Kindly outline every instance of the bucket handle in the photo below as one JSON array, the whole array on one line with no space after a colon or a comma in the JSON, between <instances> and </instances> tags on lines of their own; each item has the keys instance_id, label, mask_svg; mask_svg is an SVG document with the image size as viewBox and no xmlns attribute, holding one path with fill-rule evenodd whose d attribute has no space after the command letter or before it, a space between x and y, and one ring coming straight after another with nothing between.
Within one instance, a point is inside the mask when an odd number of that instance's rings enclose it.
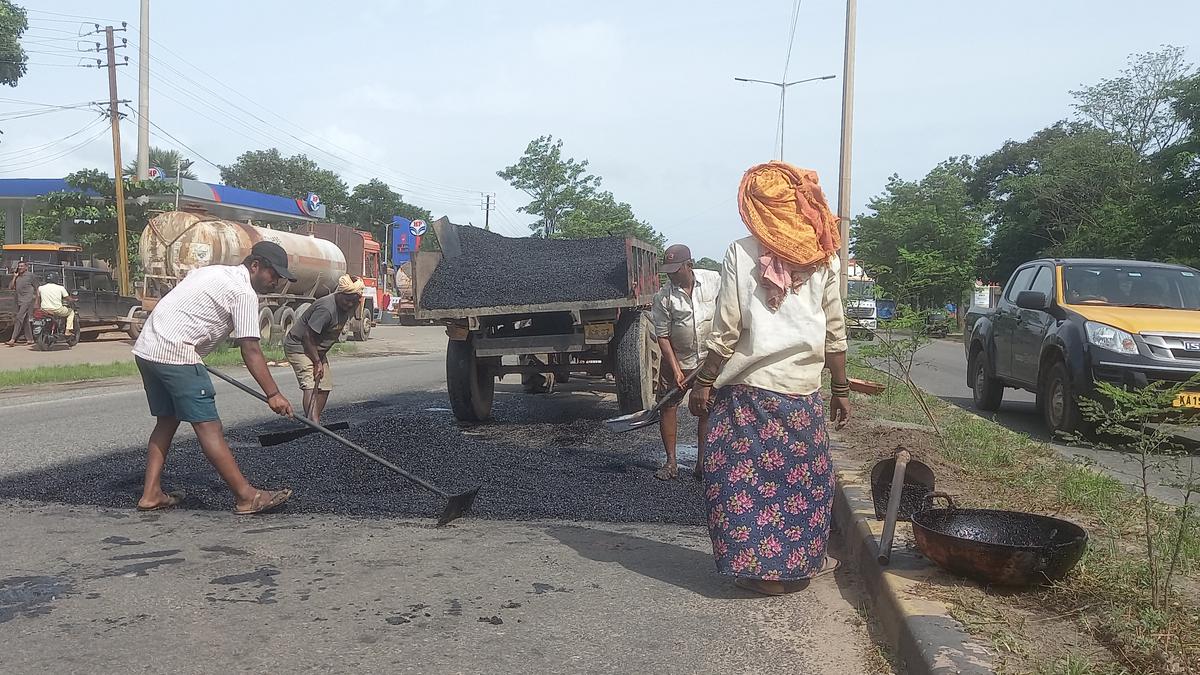
<instances>
[{"instance_id":1,"label":"bucket handle","mask_svg":"<svg viewBox=\"0 0 1200 675\"><path fill-rule=\"evenodd\" d=\"M952 511L958 508L957 504L951 495L943 491L931 491L925 495L922 503L925 508L935 508L937 499L944 499L947 504L947 508Z\"/></svg>"}]
</instances>

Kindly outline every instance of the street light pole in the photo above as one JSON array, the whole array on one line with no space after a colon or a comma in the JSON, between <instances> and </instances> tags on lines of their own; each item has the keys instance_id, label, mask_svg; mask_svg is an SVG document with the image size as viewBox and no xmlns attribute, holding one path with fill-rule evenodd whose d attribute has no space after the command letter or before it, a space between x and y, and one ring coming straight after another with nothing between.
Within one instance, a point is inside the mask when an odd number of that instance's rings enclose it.
<instances>
[{"instance_id":1,"label":"street light pole","mask_svg":"<svg viewBox=\"0 0 1200 675\"><path fill-rule=\"evenodd\" d=\"M851 161L853 106L854 60L856 24L856 0L847 0L845 49L844 58L843 92L838 202L838 213L841 239L840 260L841 264L840 279L841 297L846 298L848 291L848 265L849 255L851 195Z\"/></svg>"},{"instance_id":2,"label":"street light pole","mask_svg":"<svg viewBox=\"0 0 1200 675\"><path fill-rule=\"evenodd\" d=\"M779 87L781 91L779 115L779 148L778 157L782 161L783 156L784 136L785 108L787 88L795 85L814 81L834 79L836 75L827 75L825 76L813 77L791 82L774 82L748 78L734 77L735 81L766 84Z\"/></svg>"}]
</instances>

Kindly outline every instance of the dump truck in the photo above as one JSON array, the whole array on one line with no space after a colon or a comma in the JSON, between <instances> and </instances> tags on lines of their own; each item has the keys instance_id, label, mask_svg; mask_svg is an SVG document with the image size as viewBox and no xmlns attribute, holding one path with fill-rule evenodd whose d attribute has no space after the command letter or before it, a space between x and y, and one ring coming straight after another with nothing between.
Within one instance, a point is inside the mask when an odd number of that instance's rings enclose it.
<instances>
[{"instance_id":1,"label":"dump truck","mask_svg":"<svg viewBox=\"0 0 1200 675\"><path fill-rule=\"evenodd\" d=\"M135 316L135 324L143 323L158 301L193 269L212 264L235 265L241 263L258 241L268 240L280 244L288 254L289 268L297 278L297 282L285 282L275 293L260 295L260 332L264 342L279 343L298 318L303 317L315 300L334 291L339 277L347 272L347 253L334 241L312 234L281 231L189 212L172 211L160 214L151 219L142 234L139 250L144 271L141 291L142 307ZM364 291L364 299L354 318L347 323L345 336L358 340L368 339L374 319L374 285ZM340 238L352 257L357 255L361 267L365 240L344 235ZM330 229L331 236L338 232Z\"/></svg>"},{"instance_id":2,"label":"dump truck","mask_svg":"<svg viewBox=\"0 0 1200 675\"><path fill-rule=\"evenodd\" d=\"M659 287L658 250L634 238L618 237L578 240L504 237L476 227L453 225L446 217L432 223L441 251L416 251L411 261L415 319L445 323L448 337L446 361L447 385L452 411L459 421L478 424L490 419L496 379L518 373L527 379L546 376L562 381L576 374L614 379L620 410L633 413L653 404L661 359L647 310Z\"/></svg>"}]
</instances>

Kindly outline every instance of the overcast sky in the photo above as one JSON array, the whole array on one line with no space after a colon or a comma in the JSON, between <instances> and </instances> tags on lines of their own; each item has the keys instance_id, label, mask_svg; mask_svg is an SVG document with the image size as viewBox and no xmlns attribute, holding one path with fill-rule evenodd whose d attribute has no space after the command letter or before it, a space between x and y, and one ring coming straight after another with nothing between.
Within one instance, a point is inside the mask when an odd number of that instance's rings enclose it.
<instances>
[{"instance_id":1,"label":"overcast sky","mask_svg":"<svg viewBox=\"0 0 1200 675\"><path fill-rule=\"evenodd\" d=\"M792 3L786 0L749 2L558 2L223 0L192 2L151 0L151 97L152 143L169 148L187 144L201 180L219 181L216 165L230 163L243 151L278 146L286 155L303 152L353 185L380 176L411 201L458 222L483 223L479 192L499 194L492 228L507 234L526 234L529 218L515 211L528 200L494 174L517 159L531 139L547 133L563 139L567 155L587 160L609 190L672 240L691 244L695 255L719 258L728 242L745 234L734 204L737 184L745 168L773 158L778 89L733 81L738 76L778 81L783 73ZM1189 59L1200 60L1200 2L1011 1L1005 3L859 0L852 204L857 215L893 172L914 179L950 155L987 153L1008 139L1021 139L1071 113L1069 90L1119 72L1128 54L1171 44L1187 47ZM837 79L796 86L788 97L785 160L817 171L832 206L836 205L845 2L808 0L801 5L788 80L836 73ZM27 50L32 66L16 88L0 90L0 114L31 109L27 102L66 104L108 99L105 72L71 67L81 16L128 23L130 61L137 61L138 0L16 0L32 11ZM58 177L87 166L112 170L110 140L94 112L65 110L51 114L0 122L0 177ZM120 97L137 101L136 65L118 77ZM122 129L126 161L135 154L136 126L128 119Z\"/></svg>"}]
</instances>

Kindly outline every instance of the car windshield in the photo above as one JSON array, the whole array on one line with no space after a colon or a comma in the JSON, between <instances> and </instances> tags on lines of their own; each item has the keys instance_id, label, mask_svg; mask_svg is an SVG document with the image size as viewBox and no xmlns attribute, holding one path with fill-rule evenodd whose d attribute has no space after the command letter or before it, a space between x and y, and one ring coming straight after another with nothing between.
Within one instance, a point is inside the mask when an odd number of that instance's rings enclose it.
<instances>
[{"instance_id":1,"label":"car windshield","mask_svg":"<svg viewBox=\"0 0 1200 675\"><path fill-rule=\"evenodd\" d=\"M1063 265L1064 297L1067 304L1074 304L1200 310L1200 272L1188 269L1147 266L1124 266L1108 264Z\"/></svg>"}]
</instances>

